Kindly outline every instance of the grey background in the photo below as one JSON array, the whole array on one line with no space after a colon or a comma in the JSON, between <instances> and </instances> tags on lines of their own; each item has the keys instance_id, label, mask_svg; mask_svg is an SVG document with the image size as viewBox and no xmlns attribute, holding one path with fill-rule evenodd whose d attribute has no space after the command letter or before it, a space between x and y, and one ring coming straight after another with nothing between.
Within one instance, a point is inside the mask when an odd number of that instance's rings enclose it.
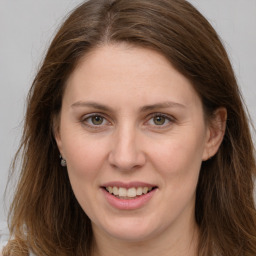
<instances>
[{"instance_id":1,"label":"grey background","mask_svg":"<svg viewBox=\"0 0 256 256\"><path fill-rule=\"evenodd\" d=\"M17 149L22 129L22 124L26 95L35 74L47 48L57 28L69 11L83 1L77 0L0 0L0 86L1 90L0 97L0 222L6 220L10 194L7 195L5 208L3 195L7 180L9 167L12 159ZM233 65L247 105L254 123L256 126L256 0L190 0L210 21L221 37L230 56Z\"/></svg>"}]
</instances>

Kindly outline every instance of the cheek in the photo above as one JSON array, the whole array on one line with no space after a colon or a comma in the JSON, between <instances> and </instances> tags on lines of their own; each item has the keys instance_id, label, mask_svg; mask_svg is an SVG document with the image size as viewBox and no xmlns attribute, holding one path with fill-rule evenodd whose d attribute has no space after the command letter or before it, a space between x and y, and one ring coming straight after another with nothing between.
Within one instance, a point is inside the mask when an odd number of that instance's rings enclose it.
<instances>
[{"instance_id":1,"label":"cheek","mask_svg":"<svg viewBox=\"0 0 256 256\"><path fill-rule=\"evenodd\" d=\"M95 192L98 190L99 183L98 183L100 175L104 165L105 154L105 150L100 144L85 137L78 134L74 134L65 138L65 151L67 164L67 168L70 181L73 191L77 200L81 206L88 216L93 216L94 206L91 202L95 202L97 200Z\"/></svg>"},{"instance_id":2,"label":"cheek","mask_svg":"<svg viewBox=\"0 0 256 256\"><path fill-rule=\"evenodd\" d=\"M98 141L87 136L82 133L83 132L69 133L67 130L63 135L63 148L65 148L65 155L67 163L68 170L71 182L82 183L86 183L95 181L95 178L99 173L102 168L102 166L106 157L106 146Z\"/></svg>"},{"instance_id":3,"label":"cheek","mask_svg":"<svg viewBox=\"0 0 256 256\"><path fill-rule=\"evenodd\" d=\"M182 211L188 207L191 207L192 210L194 206L195 197L195 193L197 185L201 166L202 146L199 145L196 140L186 140L187 144L181 139L180 141L176 141L172 140L172 143L166 143L161 149L159 148L154 151L154 167L162 177L162 187L165 188L165 192L162 198L164 202L168 202L167 212L171 212L175 215L179 215Z\"/></svg>"},{"instance_id":4,"label":"cheek","mask_svg":"<svg viewBox=\"0 0 256 256\"><path fill-rule=\"evenodd\" d=\"M186 136L186 134L182 136L177 135L163 141L163 143L151 147L152 150L150 154L155 168L159 172L164 176L166 181L171 181L172 185L178 188L182 184L191 183L196 183L200 169L201 165L204 148L204 139L200 136L192 136L190 132L190 136Z\"/></svg>"}]
</instances>

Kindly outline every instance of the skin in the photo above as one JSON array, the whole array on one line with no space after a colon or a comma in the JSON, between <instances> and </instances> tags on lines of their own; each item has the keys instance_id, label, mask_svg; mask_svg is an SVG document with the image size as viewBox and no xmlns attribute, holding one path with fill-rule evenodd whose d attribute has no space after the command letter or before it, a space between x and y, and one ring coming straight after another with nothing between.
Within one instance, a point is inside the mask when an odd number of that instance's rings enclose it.
<instances>
[{"instance_id":1,"label":"skin","mask_svg":"<svg viewBox=\"0 0 256 256\"><path fill-rule=\"evenodd\" d=\"M216 153L221 142L225 126L226 112L222 108L216 111L215 119L210 123L205 120L201 101L188 79L178 72L162 55L155 51L125 44L109 44L98 47L84 57L67 81L60 117L59 129L55 133L60 152L67 162L67 168L72 188L79 203L92 222L94 238L94 255L178 255L196 255L198 236L198 230L195 220L195 194L201 163ZM130 182L137 181L153 184L157 186L153 196L146 204L136 210L123 210L117 209L108 203L101 189L102 184L114 181ZM99 116L91 118L92 114Z\"/></svg>"}]
</instances>

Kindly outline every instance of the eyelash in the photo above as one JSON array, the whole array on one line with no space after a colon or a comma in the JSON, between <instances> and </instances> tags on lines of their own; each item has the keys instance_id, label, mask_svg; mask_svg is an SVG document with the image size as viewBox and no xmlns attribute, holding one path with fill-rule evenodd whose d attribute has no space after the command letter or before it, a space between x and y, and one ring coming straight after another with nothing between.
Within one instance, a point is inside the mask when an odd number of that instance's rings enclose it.
<instances>
[{"instance_id":1,"label":"eyelash","mask_svg":"<svg viewBox=\"0 0 256 256\"><path fill-rule=\"evenodd\" d=\"M108 117L107 119L104 114L100 113L94 113L83 116L83 117L81 121L82 124L85 125L91 129L96 129L94 130L101 129L106 126L111 125L112 122L108 121ZM146 120L148 120L143 124L146 124L148 126L153 126L154 128L157 127L157 129L164 129L170 126L171 124L175 122L175 118L169 115L168 115L161 113L153 113L149 115L148 116ZM162 124L156 125L158 124L148 124L150 120L155 119L153 118L159 117L164 118L164 122L163 126ZM101 124L97 125L92 123L92 118L95 118L93 117L98 117L102 118L103 122L103 123L107 122L107 124ZM166 123L167 121L167 125Z\"/></svg>"},{"instance_id":2,"label":"eyelash","mask_svg":"<svg viewBox=\"0 0 256 256\"><path fill-rule=\"evenodd\" d=\"M166 121L169 123L161 125L153 124L151 125L157 127L158 129L162 129L166 128L170 125L175 122L175 118L169 115L168 115L161 113L152 113L154 114L150 114L149 117L146 122L148 123L151 119L153 119L157 117L160 117L165 119L164 124Z\"/></svg>"},{"instance_id":3,"label":"eyelash","mask_svg":"<svg viewBox=\"0 0 256 256\"><path fill-rule=\"evenodd\" d=\"M88 127L92 129L102 129L102 126L105 126L106 124L102 124L96 125L92 123L92 118L97 117L99 117L103 119L103 122L107 122L107 126L108 125L112 123L110 122L109 122L107 118L101 113L91 113L93 114L89 114L84 116L83 117L81 121L82 124L87 126ZM91 120L89 124L88 120Z\"/></svg>"}]
</instances>

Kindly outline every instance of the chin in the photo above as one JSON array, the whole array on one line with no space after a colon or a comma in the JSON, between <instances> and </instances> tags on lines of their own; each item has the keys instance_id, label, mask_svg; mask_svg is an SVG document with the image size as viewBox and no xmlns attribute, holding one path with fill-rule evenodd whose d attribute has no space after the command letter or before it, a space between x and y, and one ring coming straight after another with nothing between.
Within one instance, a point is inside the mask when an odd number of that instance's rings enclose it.
<instances>
[{"instance_id":1,"label":"chin","mask_svg":"<svg viewBox=\"0 0 256 256\"><path fill-rule=\"evenodd\" d=\"M154 232L148 230L134 229L132 230L126 230L128 231L120 230L115 230L111 232L111 230L108 234L114 238L120 240L128 242L141 242L146 241L154 237Z\"/></svg>"},{"instance_id":2,"label":"chin","mask_svg":"<svg viewBox=\"0 0 256 256\"><path fill-rule=\"evenodd\" d=\"M145 217L144 219L137 220L130 218L132 219L127 219L124 221L119 221L116 219L110 223L109 224L105 223L104 222L104 226L98 226L97 228L101 233L104 229L104 232L115 239L121 240L129 242L142 242L150 239L157 235L158 235L157 229L152 226L149 221L145 221Z\"/></svg>"}]
</instances>

